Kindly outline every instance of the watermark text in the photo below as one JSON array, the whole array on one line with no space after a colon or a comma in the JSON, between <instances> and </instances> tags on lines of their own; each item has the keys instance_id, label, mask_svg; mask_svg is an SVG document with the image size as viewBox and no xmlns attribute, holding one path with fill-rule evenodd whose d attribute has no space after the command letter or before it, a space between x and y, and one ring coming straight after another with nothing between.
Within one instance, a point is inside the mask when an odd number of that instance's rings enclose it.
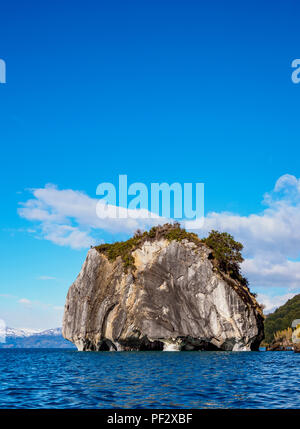
<instances>
[{"instance_id":1,"label":"watermark text","mask_svg":"<svg viewBox=\"0 0 300 429\"><path fill-rule=\"evenodd\" d=\"M6 64L4 60L2 59L0 59L0 84L5 84L6 82Z\"/></svg>"},{"instance_id":2,"label":"watermark text","mask_svg":"<svg viewBox=\"0 0 300 429\"><path fill-rule=\"evenodd\" d=\"M291 65L293 69L295 69L292 73L291 78L293 83L298 84L300 81L300 59L294 59Z\"/></svg>"},{"instance_id":3,"label":"watermark text","mask_svg":"<svg viewBox=\"0 0 300 429\"><path fill-rule=\"evenodd\" d=\"M145 183L137 182L128 185L127 175L119 175L118 188L118 193L115 185L109 182L103 182L97 186L96 194L103 197L98 201L96 209L97 216L102 219L109 218L156 219L160 218L181 220L185 222L187 227L191 229L196 229L202 226L204 221L204 183L175 183L171 184L165 183L152 183L148 187Z\"/></svg>"}]
</instances>

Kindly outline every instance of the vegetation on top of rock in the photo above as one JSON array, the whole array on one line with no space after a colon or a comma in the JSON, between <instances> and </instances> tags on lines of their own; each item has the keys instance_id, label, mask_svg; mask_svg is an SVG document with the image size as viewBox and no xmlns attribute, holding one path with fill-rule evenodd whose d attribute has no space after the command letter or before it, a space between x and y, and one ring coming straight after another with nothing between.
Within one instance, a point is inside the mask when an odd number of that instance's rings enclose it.
<instances>
[{"instance_id":1,"label":"vegetation on top of rock","mask_svg":"<svg viewBox=\"0 0 300 429\"><path fill-rule=\"evenodd\" d=\"M243 285L247 287L249 282L241 275L239 264L244 261L241 252L244 246L235 240L229 233L222 233L212 230L207 238L200 239L196 233L188 232L177 222L173 224L167 223L161 226L154 226L148 231L143 232L138 229L133 237L126 241L109 244L107 243L95 247L99 252L105 254L110 261L114 261L117 257L121 257L126 271L130 268L134 268L134 259L131 252L142 246L145 241L153 241L162 239L180 241L185 239L196 244L199 247L205 245L209 247L212 251L211 259L213 259L214 264L218 269L226 274L233 279L238 281Z\"/></svg>"},{"instance_id":2,"label":"vegetation on top of rock","mask_svg":"<svg viewBox=\"0 0 300 429\"><path fill-rule=\"evenodd\" d=\"M299 294L288 300L285 304L281 306L272 313L267 316L264 324L265 326L265 342L269 344L274 340L274 334L278 331L282 331L290 327L291 327L292 321L300 318L300 294Z\"/></svg>"},{"instance_id":3,"label":"vegetation on top of rock","mask_svg":"<svg viewBox=\"0 0 300 429\"><path fill-rule=\"evenodd\" d=\"M133 237L126 241L121 242L117 242L110 244L106 243L95 247L99 252L105 254L109 260L114 261L119 256L121 257L126 271L130 268L134 268L134 260L132 253L134 250L142 246L145 241L153 241L163 239L181 241L184 239L191 241L198 245L201 245L201 241L197 235L197 234L188 232L177 223L177 222L173 224L167 223L161 226L154 226L148 231L143 232L139 230L137 230Z\"/></svg>"}]
</instances>

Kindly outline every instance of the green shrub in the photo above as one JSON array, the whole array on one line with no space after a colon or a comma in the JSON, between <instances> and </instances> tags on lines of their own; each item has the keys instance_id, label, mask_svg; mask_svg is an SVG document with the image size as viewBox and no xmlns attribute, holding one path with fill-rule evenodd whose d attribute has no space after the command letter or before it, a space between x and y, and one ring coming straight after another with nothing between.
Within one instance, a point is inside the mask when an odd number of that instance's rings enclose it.
<instances>
[{"instance_id":1,"label":"green shrub","mask_svg":"<svg viewBox=\"0 0 300 429\"><path fill-rule=\"evenodd\" d=\"M227 274L234 279L240 281L243 285L248 286L248 280L242 276L240 270L240 263L244 260L241 253L243 246L242 244L234 240L234 238L229 234L225 232L221 233L217 231L212 230L207 238L202 239L202 242L212 249L213 253L213 256L217 262L220 270Z\"/></svg>"},{"instance_id":2,"label":"green shrub","mask_svg":"<svg viewBox=\"0 0 300 429\"><path fill-rule=\"evenodd\" d=\"M148 232L144 232L137 230L133 237L126 241L122 242L117 242L110 244L106 243L95 247L99 252L105 254L110 261L114 261L117 257L121 257L126 271L130 268L134 268L134 259L132 255L132 252L139 247L146 241L152 241L164 238L170 241L174 240L179 241L187 239L201 246L201 242L198 236L194 233L190 233L181 227L179 223L175 222L173 225L169 223L159 226L152 227Z\"/></svg>"}]
</instances>

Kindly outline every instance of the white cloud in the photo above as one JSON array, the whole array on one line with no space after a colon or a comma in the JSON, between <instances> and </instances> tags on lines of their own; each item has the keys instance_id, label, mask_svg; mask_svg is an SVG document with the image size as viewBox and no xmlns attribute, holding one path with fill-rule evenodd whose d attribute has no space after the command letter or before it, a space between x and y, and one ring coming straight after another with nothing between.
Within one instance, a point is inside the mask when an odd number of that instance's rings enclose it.
<instances>
[{"instance_id":1,"label":"white cloud","mask_svg":"<svg viewBox=\"0 0 300 429\"><path fill-rule=\"evenodd\" d=\"M61 246L69 246L75 249L87 248L88 247L95 244L95 240L90 236L88 231L80 231L79 227L75 227L68 225L60 225L55 223L53 224L46 224L42 225L42 229L44 238L52 242Z\"/></svg>"},{"instance_id":2,"label":"white cloud","mask_svg":"<svg viewBox=\"0 0 300 429\"><path fill-rule=\"evenodd\" d=\"M258 257L254 259L246 259L242 266L243 270L251 280L251 283L262 286L279 287L288 287L289 290L299 289L300 285L300 262L294 262L286 260L281 263L273 263L270 261L261 259Z\"/></svg>"},{"instance_id":3,"label":"white cloud","mask_svg":"<svg viewBox=\"0 0 300 429\"><path fill-rule=\"evenodd\" d=\"M286 293L288 294L281 295L271 296L264 294L259 294L257 295L257 299L260 304L264 304L265 307L264 312L266 314L274 311L275 309L284 304L290 299L294 297L297 294L291 293Z\"/></svg>"},{"instance_id":4,"label":"white cloud","mask_svg":"<svg viewBox=\"0 0 300 429\"><path fill-rule=\"evenodd\" d=\"M288 187L295 188L296 188L296 190L300 191L300 179L298 179L294 176L289 174L284 174L286 175L281 176L277 181L274 188L274 192L278 192L282 190L287 190Z\"/></svg>"},{"instance_id":5,"label":"white cloud","mask_svg":"<svg viewBox=\"0 0 300 429\"><path fill-rule=\"evenodd\" d=\"M101 205L97 207L98 199L89 197L83 192L71 190L60 190L54 185L45 185L45 188L34 189L30 190L35 198L30 199L24 203L21 203L22 207L17 211L21 217L39 224L41 237L51 241L56 244L63 246L69 246L75 249L79 249L86 248L96 243L96 239L93 236L93 230L104 230L115 234L120 233L133 233L137 228L145 229L151 226L166 222L166 219L155 217L150 218L150 212L143 210L129 210L130 217L118 218L114 218L115 206L109 206L106 212L107 218L102 218L97 216L97 210L101 212ZM141 218L134 218L136 213L140 214ZM126 209L117 208L121 211Z\"/></svg>"},{"instance_id":6,"label":"white cloud","mask_svg":"<svg viewBox=\"0 0 300 429\"><path fill-rule=\"evenodd\" d=\"M22 304L29 305L31 304L31 301L25 298L22 298L17 301Z\"/></svg>"}]
</instances>

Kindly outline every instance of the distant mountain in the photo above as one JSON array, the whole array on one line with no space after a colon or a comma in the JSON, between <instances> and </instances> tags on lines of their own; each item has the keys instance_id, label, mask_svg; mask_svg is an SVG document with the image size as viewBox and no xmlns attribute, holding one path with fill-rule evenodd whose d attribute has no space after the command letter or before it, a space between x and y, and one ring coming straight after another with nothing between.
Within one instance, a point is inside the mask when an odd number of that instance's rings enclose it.
<instances>
[{"instance_id":1,"label":"distant mountain","mask_svg":"<svg viewBox=\"0 0 300 429\"><path fill-rule=\"evenodd\" d=\"M7 337L18 338L22 338L27 337L43 332L43 330L36 330L24 328L20 329L8 328L6 328L6 335Z\"/></svg>"},{"instance_id":2,"label":"distant mountain","mask_svg":"<svg viewBox=\"0 0 300 429\"><path fill-rule=\"evenodd\" d=\"M73 344L62 337L62 332L61 328L57 328L46 330L17 329L7 327L6 330L6 339L5 343L0 343L0 348L76 348Z\"/></svg>"},{"instance_id":3,"label":"distant mountain","mask_svg":"<svg viewBox=\"0 0 300 429\"><path fill-rule=\"evenodd\" d=\"M281 306L272 313L268 314L264 324L265 330L265 343L271 343L273 339L274 333L278 331L281 331L291 326L293 319L300 319L300 294L299 294L288 300L285 304Z\"/></svg>"}]
</instances>

